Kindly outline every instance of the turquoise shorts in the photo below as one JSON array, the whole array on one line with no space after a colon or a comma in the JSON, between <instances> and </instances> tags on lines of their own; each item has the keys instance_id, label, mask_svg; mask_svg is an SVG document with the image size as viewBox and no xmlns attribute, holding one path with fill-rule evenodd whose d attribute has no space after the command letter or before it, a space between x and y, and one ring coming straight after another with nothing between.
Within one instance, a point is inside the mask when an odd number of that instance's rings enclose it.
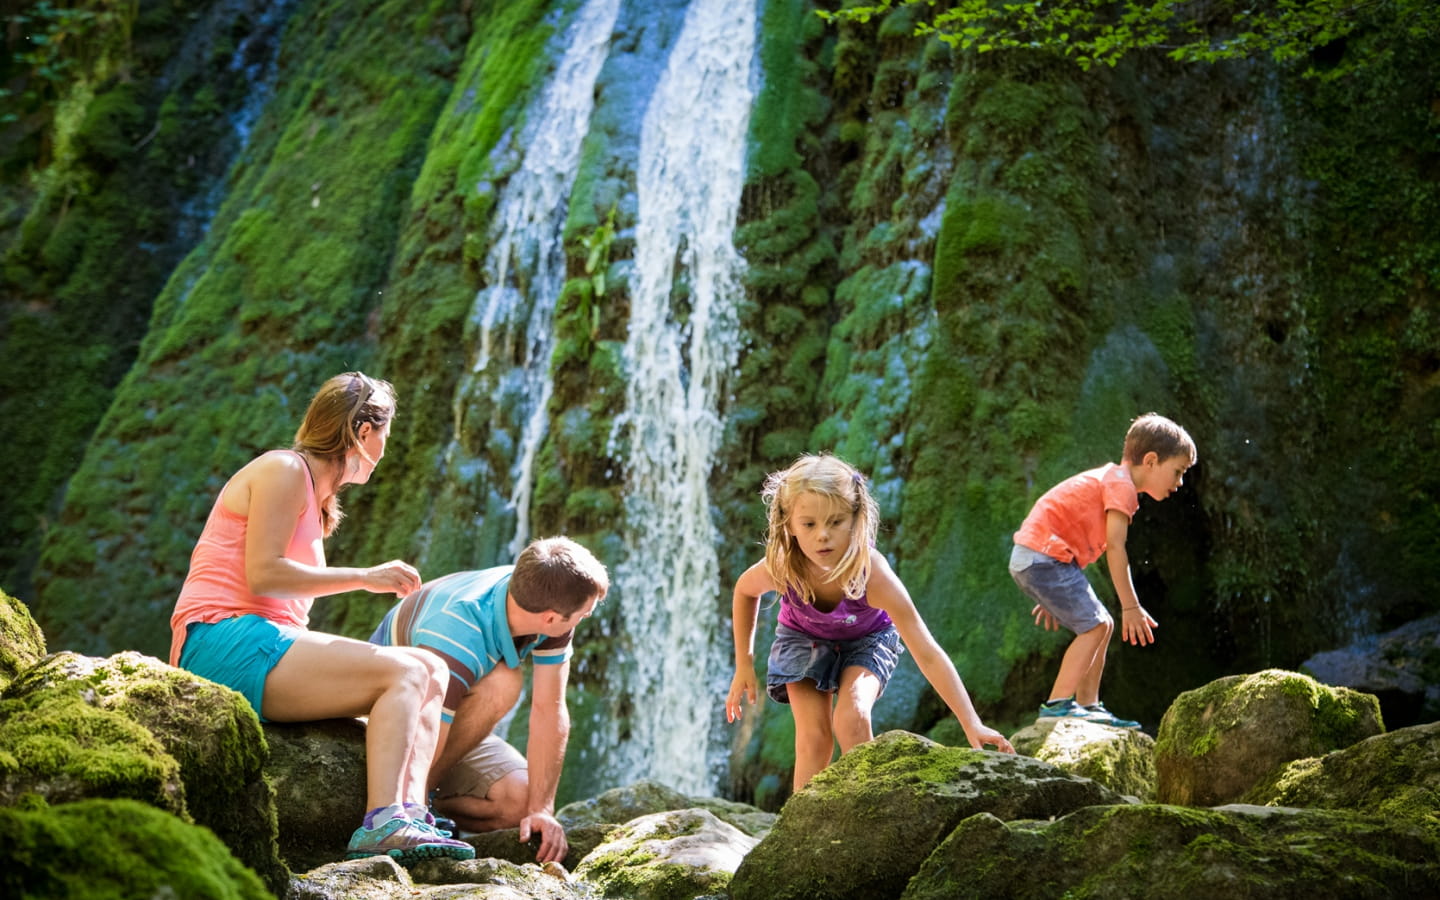
<instances>
[{"instance_id":1,"label":"turquoise shorts","mask_svg":"<svg viewBox=\"0 0 1440 900\"><path fill-rule=\"evenodd\" d=\"M278 623L254 614L229 618L215 623L193 623L189 625L180 660L181 667L205 678L236 690L244 696L262 721L267 721L262 714L265 679L304 628Z\"/></svg>"}]
</instances>

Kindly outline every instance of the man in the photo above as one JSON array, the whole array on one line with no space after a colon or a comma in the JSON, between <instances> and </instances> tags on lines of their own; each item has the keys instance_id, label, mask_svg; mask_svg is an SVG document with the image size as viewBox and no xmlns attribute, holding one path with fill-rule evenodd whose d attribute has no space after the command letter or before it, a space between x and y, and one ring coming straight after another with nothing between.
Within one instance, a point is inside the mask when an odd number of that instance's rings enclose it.
<instances>
[{"instance_id":1,"label":"man","mask_svg":"<svg viewBox=\"0 0 1440 900\"><path fill-rule=\"evenodd\" d=\"M571 723L565 698L574 629L606 595L610 583L605 569L588 550L566 537L533 541L517 558L515 565L455 573L424 584L389 611L370 640L377 644L426 648L444 659L451 673L444 698L437 750L428 781L436 810L469 831L487 831L518 826L522 842L540 834L537 862L562 861L569 849L564 830L555 817L555 798ZM534 661L529 737L525 757L493 733L496 724L517 703L523 682L520 664L528 654Z\"/></svg>"}]
</instances>

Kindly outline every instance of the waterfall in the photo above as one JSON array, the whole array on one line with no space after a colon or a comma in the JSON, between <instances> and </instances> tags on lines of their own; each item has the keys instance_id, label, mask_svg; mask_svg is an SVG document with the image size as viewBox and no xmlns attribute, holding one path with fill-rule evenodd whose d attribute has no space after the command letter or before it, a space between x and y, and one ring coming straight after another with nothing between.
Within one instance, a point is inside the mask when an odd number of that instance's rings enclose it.
<instances>
[{"instance_id":1,"label":"waterfall","mask_svg":"<svg viewBox=\"0 0 1440 900\"><path fill-rule=\"evenodd\" d=\"M625 476L625 558L615 571L623 622L634 648L626 685L633 701L630 738L620 750L627 772L640 773L687 793L713 793L719 763L710 747L728 655L720 638L718 543L707 485L722 434L721 391L737 357L741 261L732 241L742 190L756 38L755 0L694 0L646 111L641 133L637 179L638 211L629 331L624 353L627 370L626 410L616 423L628 453Z\"/></svg>"},{"instance_id":2,"label":"waterfall","mask_svg":"<svg viewBox=\"0 0 1440 900\"><path fill-rule=\"evenodd\" d=\"M568 43L546 88L532 106L519 143L524 159L500 191L483 270L487 286L478 292L472 308L472 320L479 325L479 345L470 376L462 381L455 405L458 435L467 392L496 388L494 382L481 379L495 360L498 371L498 393L513 400L521 430L509 504L517 516L510 552L513 557L530 541L529 507L532 491L534 462L547 430L547 408L554 388L548 371L553 344L553 311L565 281L564 229L570 191L593 108L595 82L607 54L620 0L588 0L569 29ZM495 343L508 333L520 341L518 367L508 355L497 360Z\"/></svg>"}]
</instances>

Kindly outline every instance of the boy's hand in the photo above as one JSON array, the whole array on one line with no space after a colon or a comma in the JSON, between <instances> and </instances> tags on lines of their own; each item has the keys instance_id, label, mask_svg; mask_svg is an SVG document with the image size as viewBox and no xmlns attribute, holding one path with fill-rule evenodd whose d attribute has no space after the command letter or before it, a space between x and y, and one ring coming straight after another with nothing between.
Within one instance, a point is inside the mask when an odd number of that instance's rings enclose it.
<instances>
[{"instance_id":1,"label":"boy's hand","mask_svg":"<svg viewBox=\"0 0 1440 900\"><path fill-rule=\"evenodd\" d=\"M736 670L726 701L727 722L734 722L741 718L741 699L743 695L753 707L757 698L757 680L753 668L742 668Z\"/></svg>"},{"instance_id":2,"label":"boy's hand","mask_svg":"<svg viewBox=\"0 0 1440 900\"><path fill-rule=\"evenodd\" d=\"M1038 603L1033 608L1031 613L1037 626L1043 627L1047 630L1054 631L1059 629L1059 623L1051 613Z\"/></svg>"},{"instance_id":3,"label":"boy's hand","mask_svg":"<svg viewBox=\"0 0 1440 900\"><path fill-rule=\"evenodd\" d=\"M1154 642L1152 628L1159 627L1157 623L1144 608L1138 604L1122 611L1122 640L1137 646L1147 645Z\"/></svg>"}]
</instances>

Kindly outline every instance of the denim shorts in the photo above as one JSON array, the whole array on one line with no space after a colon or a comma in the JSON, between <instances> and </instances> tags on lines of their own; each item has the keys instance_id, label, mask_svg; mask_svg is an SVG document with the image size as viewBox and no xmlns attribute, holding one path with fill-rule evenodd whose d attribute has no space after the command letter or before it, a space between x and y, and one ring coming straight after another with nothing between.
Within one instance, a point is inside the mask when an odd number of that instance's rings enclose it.
<instances>
[{"instance_id":1,"label":"denim shorts","mask_svg":"<svg viewBox=\"0 0 1440 900\"><path fill-rule=\"evenodd\" d=\"M265 679L304 628L278 623L254 614L229 618L213 623L193 623L189 625L180 660L180 667L239 692L247 699L261 721L267 721L262 714Z\"/></svg>"},{"instance_id":2,"label":"denim shorts","mask_svg":"<svg viewBox=\"0 0 1440 900\"><path fill-rule=\"evenodd\" d=\"M1025 546L1015 544L1009 566L1010 574L1024 594L1047 610L1064 627L1077 634L1085 633L1102 624L1114 622L1112 617L1101 602L1076 562L1062 562Z\"/></svg>"},{"instance_id":3,"label":"denim shorts","mask_svg":"<svg viewBox=\"0 0 1440 900\"><path fill-rule=\"evenodd\" d=\"M901 652L899 637L894 626L851 640L829 640L816 637L777 623L776 632L768 660L767 675L767 692L771 698L783 703L789 703L787 684L811 679L822 693L832 693L838 690L843 669L852 666L863 667L879 677L881 693L894 671Z\"/></svg>"}]
</instances>

